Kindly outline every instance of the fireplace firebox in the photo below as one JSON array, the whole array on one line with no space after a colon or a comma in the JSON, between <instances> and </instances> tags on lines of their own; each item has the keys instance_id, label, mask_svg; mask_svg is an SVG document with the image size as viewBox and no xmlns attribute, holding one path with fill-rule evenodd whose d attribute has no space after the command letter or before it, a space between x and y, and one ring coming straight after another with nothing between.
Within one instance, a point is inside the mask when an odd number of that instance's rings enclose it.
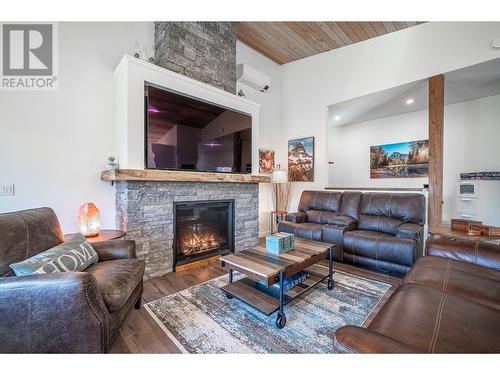
<instances>
[{"instance_id":1,"label":"fireplace firebox","mask_svg":"<svg viewBox=\"0 0 500 375\"><path fill-rule=\"evenodd\" d=\"M174 202L174 267L215 256L220 255L224 255L234 251L234 200L209 200L207 201L196 201Z\"/></svg>"}]
</instances>

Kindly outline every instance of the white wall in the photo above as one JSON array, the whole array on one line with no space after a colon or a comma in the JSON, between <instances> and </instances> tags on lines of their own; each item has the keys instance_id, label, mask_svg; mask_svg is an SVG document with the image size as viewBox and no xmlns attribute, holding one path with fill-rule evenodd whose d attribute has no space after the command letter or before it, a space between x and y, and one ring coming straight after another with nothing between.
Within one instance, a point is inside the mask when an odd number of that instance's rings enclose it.
<instances>
[{"instance_id":1,"label":"white wall","mask_svg":"<svg viewBox=\"0 0 500 375\"><path fill-rule=\"evenodd\" d=\"M66 233L77 231L76 216L79 206L86 201L93 201L101 211L103 227L115 228L114 188L99 179L113 143L114 121L114 88L113 71L124 54L133 52L136 41L153 45L153 23L143 22L139 23L59 23L59 90L51 92L43 91L0 91L0 183L15 183L15 197L0 197L0 212L43 206L54 208Z\"/></svg>"},{"instance_id":2,"label":"white wall","mask_svg":"<svg viewBox=\"0 0 500 375\"><path fill-rule=\"evenodd\" d=\"M310 188L321 189L327 185L327 156L326 152L327 132L327 106L360 96L423 79L438 74L450 71L500 57L500 52L492 50L490 46L491 41L500 36L500 22L484 23L448 23L430 22L304 59L284 65L282 79L281 139L278 152L278 158L286 158L286 140L306 135L312 135L316 137L315 183L301 183L293 197L291 207L296 208L301 190Z\"/></svg>"},{"instance_id":3,"label":"white wall","mask_svg":"<svg viewBox=\"0 0 500 375\"><path fill-rule=\"evenodd\" d=\"M252 49L237 41L237 50L236 57L237 63L245 63L265 74L271 77L271 87L266 94L244 85L238 84L237 88L243 90L247 98L262 105L259 118L260 122L259 136L260 140L259 147L263 148L276 149L275 145L279 145L283 141L280 124L281 124L280 112L281 98L281 66ZM259 201L260 203L259 212L260 234L267 233L270 229L270 213L273 209L272 191L270 184L261 184L259 187ZM286 156L276 159L276 162L286 166Z\"/></svg>"},{"instance_id":4,"label":"white wall","mask_svg":"<svg viewBox=\"0 0 500 375\"><path fill-rule=\"evenodd\" d=\"M457 204L456 195L460 173L469 172L500 171L500 95L497 95L476 100L445 106L443 192L444 205L443 210L443 220L449 221L452 217L456 217ZM498 199L489 199L489 206L482 214L480 219L491 225L500 225L500 185L498 181L484 181L486 185L497 190L492 192ZM487 194L483 194L483 199Z\"/></svg>"},{"instance_id":5,"label":"white wall","mask_svg":"<svg viewBox=\"0 0 500 375\"><path fill-rule=\"evenodd\" d=\"M114 188L100 180L100 173L104 168L106 158L114 142L114 87L113 72L124 54L132 54L136 40L152 45L154 28L151 22L136 23L59 23L59 90L54 92L0 91L0 183L14 183L16 191L15 197L0 197L0 212L5 212L48 205L54 208L66 233L77 231L76 214L79 206L86 201L93 201L100 209L104 227L115 228ZM261 146L271 147L273 138L280 122L280 66L246 46L237 43L237 61L247 63L272 77L272 88L267 94L243 87L249 99L262 104L260 119ZM272 206L271 191L267 185L260 188L261 204L261 231L266 231L269 225L269 214Z\"/></svg>"},{"instance_id":6,"label":"white wall","mask_svg":"<svg viewBox=\"0 0 500 375\"><path fill-rule=\"evenodd\" d=\"M447 221L456 216L457 205L456 191L461 172L500 171L500 158L498 153L500 149L500 95L445 106L443 193L443 220ZM328 185L338 187L411 187L420 188L428 182L428 178L370 179L370 162L369 147L374 145L424 139L428 139L428 110L414 112L345 126L330 127L328 131L328 159L336 163L330 167ZM489 215L490 224L500 225L500 209L493 216Z\"/></svg>"},{"instance_id":7,"label":"white wall","mask_svg":"<svg viewBox=\"0 0 500 375\"><path fill-rule=\"evenodd\" d=\"M428 178L396 178L370 179L370 146L428 139L428 111L418 111L410 113L343 126L329 126L327 147L328 153L328 161L334 161L333 165L328 165L328 185L334 187L364 187L368 188L379 187L397 187L420 188L428 182Z\"/></svg>"}]
</instances>

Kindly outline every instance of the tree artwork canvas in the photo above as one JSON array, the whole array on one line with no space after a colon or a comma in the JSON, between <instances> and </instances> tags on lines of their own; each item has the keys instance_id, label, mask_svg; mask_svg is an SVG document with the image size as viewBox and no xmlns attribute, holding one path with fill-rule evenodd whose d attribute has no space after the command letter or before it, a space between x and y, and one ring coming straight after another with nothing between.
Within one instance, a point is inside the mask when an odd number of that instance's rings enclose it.
<instances>
[{"instance_id":1,"label":"tree artwork canvas","mask_svg":"<svg viewBox=\"0 0 500 375\"><path fill-rule=\"evenodd\" d=\"M415 141L373 146L370 147L370 178L400 178L423 177L428 176L429 153L428 140Z\"/></svg>"}]
</instances>

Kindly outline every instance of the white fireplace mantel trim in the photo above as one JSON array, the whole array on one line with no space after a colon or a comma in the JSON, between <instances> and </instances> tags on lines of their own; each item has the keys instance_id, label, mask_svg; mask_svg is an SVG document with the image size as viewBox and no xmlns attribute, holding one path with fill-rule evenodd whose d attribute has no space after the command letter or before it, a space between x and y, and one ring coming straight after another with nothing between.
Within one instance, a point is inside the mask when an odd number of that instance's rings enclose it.
<instances>
[{"instance_id":1,"label":"white fireplace mantel trim","mask_svg":"<svg viewBox=\"0 0 500 375\"><path fill-rule=\"evenodd\" d=\"M219 105L250 115L252 119L252 173L258 173L259 121L260 104L227 92L209 85L128 55L124 55L114 72L115 84L116 111L115 146L117 152L120 168L141 169L145 167L144 134L144 87L145 81L180 93Z\"/></svg>"}]
</instances>

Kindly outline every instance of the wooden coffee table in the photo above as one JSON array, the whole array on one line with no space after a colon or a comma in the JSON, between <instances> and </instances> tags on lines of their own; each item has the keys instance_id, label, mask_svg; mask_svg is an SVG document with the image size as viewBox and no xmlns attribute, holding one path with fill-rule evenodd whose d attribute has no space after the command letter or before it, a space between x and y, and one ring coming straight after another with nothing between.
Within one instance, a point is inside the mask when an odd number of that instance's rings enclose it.
<instances>
[{"instance_id":1,"label":"wooden coffee table","mask_svg":"<svg viewBox=\"0 0 500 375\"><path fill-rule=\"evenodd\" d=\"M268 254L264 246L257 246L253 248L221 257L221 266L229 268L229 283L221 288L228 298L236 298L244 302L268 316L277 311L276 326L281 329L286 325L286 317L284 311L284 306L296 297L328 278L328 289L332 290L334 286L333 275L333 254L334 244L304 239L295 238L295 250L278 255ZM304 282L285 292L283 287L285 279L301 271L308 271L311 277ZM237 281L233 281L233 270L243 273L246 277ZM328 269L317 264L321 260L325 259L328 254ZM271 287L278 282L279 288Z\"/></svg>"}]
</instances>

